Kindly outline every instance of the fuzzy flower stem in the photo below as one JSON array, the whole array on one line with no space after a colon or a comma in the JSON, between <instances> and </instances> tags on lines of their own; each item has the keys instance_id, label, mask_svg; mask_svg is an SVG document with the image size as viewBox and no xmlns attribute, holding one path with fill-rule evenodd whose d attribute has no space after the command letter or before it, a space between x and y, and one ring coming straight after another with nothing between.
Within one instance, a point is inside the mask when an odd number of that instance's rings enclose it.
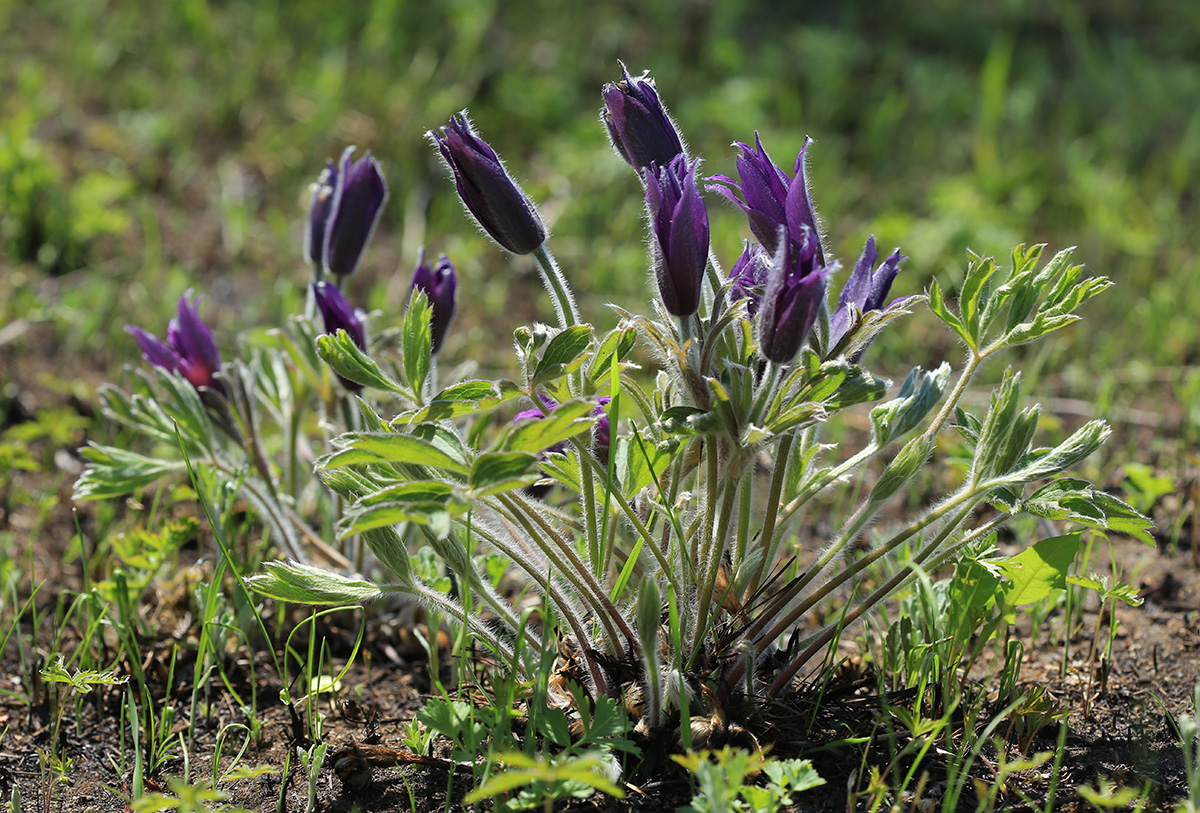
<instances>
[{"instance_id":1,"label":"fuzzy flower stem","mask_svg":"<svg viewBox=\"0 0 1200 813\"><path fill-rule=\"evenodd\" d=\"M709 507L703 532L705 543L701 552L699 595L694 637L691 648L694 653L698 652L703 636L708 628L710 611L716 580L729 532L734 506L739 490L739 478L726 471L726 483L721 487L717 449L707 449L709 486L708 491ZM720 510L716 512L717 493L721 494Z\"/></svg>"},{"instance_id":2,"label":"fuzzy flower stem","mask_svg":"<svg viewBox=\"0 0 1200 813\"><path fill-rule=\"evenodd\" d=\"M826 646L838 635L886 597L915 577L924 562L937 551L954 530L969 516L975 505L970 504L957 514L936 537L919 551L912 560L835 623L830 625L811 642L779 675L768 690L767 696L773 698L785 689L797 672L821 649ZM810 599L809 604L820 599L839 584L851 578L870 563L864 559L838 578L832 581ZM877 551L880 557L901 543L894 539ZM1008 515L1002 515L994 519L1008 520ZM952 548L956 551L965 539Z\"/></svg>"},{"instance_id":3,"label":"fuzzy flower stem","mask_svg":"<svg viewBox=\"0 0 1200 813\"><path fill-rule=\"evenodd\" d=\"M552 299L560 327L564 329L580 323L580 317L569 286L547 245L544 243L532 252L538 262L543 281Z\"/></svg>"},{"instance_id":4,"label":"fuzzy flower stem","mask_svg":"<svg viewBox=\"0 0 1200 813\"><path fill-rule=\"evenodd\" d=\"M595 490L593 478L590 472L580 470L583 493L583 511L586 517L585 525L589 558L594 576L603 579L604 556L601 547L601 542L597 516L597 508ZM592 455L591 442L583 442L577 437L572 442L581 458Z\"/></svg>"},{"instance_id":5,"label":"fuzzy flower stem","mask_svg":"<svg viewBox=\"0 0 1200 813\"><path fill-rule=\"evenodd\" d=\"M780 499L785 474L794 439L794 434L786 434L780 440L774 462L765 515L759 542L764 551L763 559L756 569L755 575L749 585L749 593L753 594L758 588L765 570L770 567L769 558L773 549L772 542L780 507Z\"/></svg>"},{"instance_id":6,"label":"fuzzy flower stem","mask_svg":"<svg viewBox=\"0 0 1200 813\"><path fill-rule=\"evenodd\" d=\"M663 551L636 511L619 488L613 488L611 493L622 511L641 537L646 546L656 558L671 586L677 593L680 589L675 572ZM600 464L589 454L582 462L589 466L596 472L600 472Z\"/></svg>"},{"instance_id":7,"label":"fuzzy flower stem","mask_svg":"<svg viewBox=\"0 0 1200 813\"><path fill-rule=\"evenodd\" d=\"M941 409L924 433L926 438L931 439L935 437L952 414L957 405L985 357L985 354L972 351L971 357Z\"/></svg>"}]
</instances>

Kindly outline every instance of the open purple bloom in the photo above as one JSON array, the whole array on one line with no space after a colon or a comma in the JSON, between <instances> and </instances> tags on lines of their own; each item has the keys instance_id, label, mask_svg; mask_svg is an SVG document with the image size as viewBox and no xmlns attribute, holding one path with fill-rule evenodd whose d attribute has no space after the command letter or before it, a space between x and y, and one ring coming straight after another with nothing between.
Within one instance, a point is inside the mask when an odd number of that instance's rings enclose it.
<instances>
[{"instance_id":1,"label":"open purple bloom","mask_svg":"<svg viewBox=\"0 0 1200 813\"><path fill-rule=\"evenodd\" d=\"M336 183L332 197L328 204L328 218L325 224L321 257L325 271L343 278L353 274L378 222L388 195L388 190L379 165L369 152L355 162L350 160L355 148L349 146L342 155L340 166L333 179ZM322 187L314 190L314 200L310 216L310 234L314 229L311 223L323 206L321 199Z\"/></svg>"},{"instance_id":2,"label":"open purple bloom","mask_svg":"<svg viewBox=\"0 0 1200 813\"><path fill-rule=\"evenodd\" d=\"M464 111L452 117L450 124L428 134L453 174L459 195L468 210L482 228L503 248L517 255L529 254L541 246L547 237L545 227L533 202L508 174L494 150L475 133Z\"/></svg>"},{"instance_id":3,"label":"open purple bloom","mask_svg":"<svg viewBox=\"0 0 1200 813\"><path fill-rule=\"evenodd\" d=\"M882 309L900 265L908 257L901 255L898 248L876 268L875 265L878 255L875 239L872 234L866 242L863 252L841 291L837 308L831 318L829 346L835 349L850 327L851 317L851 305L855 306L863 313ZM889 308L908 298L903 296L889 304Z\"/></svg>"},{"instance_id":4,"label":"open purple bloom","mask_svg":"<svg viewBox=\"0 0 1200 813\"><path fill-rule=\"evenodd\" d=\"M601 118L614 148L622 158L640 172L654 164L665 167L685 151L677 130L658 97L653 80L646 74L636 78L631 77L624 63L620 63L623 75L622 81L605 84L602 93L606 104L601 111Z\"/></svg>"},{"instance_id":5,"label":"open purple bloom","mask_svg":"<svg viewBox=\"0 0 1200 813\"><path fill-rule=\"evenodd\" d=\"M688 164L684 156L679 155L663 168L653 163L645 173L646 188L645 195L650 219L652 260L661 297L668 312L679 317L689 316L698 310L704 269L707 262L710 235L707 211L697 185L695 176L699 160Z\"/></svg>"},{"instance_id":6,"label":"open purple bloom","mask_svg":"<svg viewBox=\"0 0 1200 813\"><path fill-rule=\"evenodd\" d=\"M721 195L742 209L748 216L752 232L771 255L777 253L781 226L793 242L799 240L806 227L815 238L815 263L818 268L824 266L824 257L819 238L819 230L808 187L805 165L805 153L812 140L807 137L797 156L792 178L772 162L756 132L756 147L736 142L740 153L736 161L740 181L736 181L724 175L715 175L708 179L716 182L706 188Z\"/></svg>"},{"instance_id":7,"label":"open purple bloom","mask_svg":"<svg viewBox=\"0 0 1200 813\"><path fill-rule=\"evenodd\" d=\"M747 299L747 310L749 317L753 318L760 308L770 262L770 258L762 247L756 244L752 246L749 242L745 241L743 251L730 270L728 276L731 281L730 298L734 300Z\"/></svg>"},{"instance_id":8,"label":"open purple bloom","mask_svg":"<svg viewBox=\"0 0 1200 813\"><path fill-rule=\"evenodd\" d=\"M802 232L804 239L798 244L789 239L783 241L772 260L762 304L758 317L758 335L760 351L766 360L786 365L793 360L814 325L824 300L827 283L837 264L821 267L815 264L818 250L816 235L806 227Z\"/></svg>"},{"instance_id":9,"label":"open purple bloom","mask_svg":"<svg viewBox=\"0 0 1200 813\"><path fill-rule=\"evenodd\" d=\"M176 315L169 322L166 342L136 326L126 326L126 330L134 336L142 350L143 358L158 367L183 376L199 391L202 387L224 394L226 390L224 384L214 377L221 367L219 353L210 330L199 317L196 308L201 297L196 297L194 303L189 301L193 296L190 288L180 299Z\"/></svg>"},{"instance_id":10,"label":"open purple bloom","mask_svg":"<svg viewBox=\"0 0 1200 813\"><path fill-rule=\"evenodd\" d=\"M336 334L339 329L345 330L355 344L361 349L366 350L366 338L363 320L365 313L354 310L336 286L324 281L313 283L314 299L321 312L327 334ZM349 390L356 392L362 389L361 385L339 376L344 386Z\"/></svg>"},{"instance_id":11,"label":"open purple bloom","mask_svg":"<svg viewBox=\"0 0 1200 813\"><path fill-rule=\"evenodd\" d=\"M413 291L418 289L424 292L432 308L431 325L432 351L435 355L442 346L455 312L457 283L455 268L444 254L440 255L437 263L431 266L426 262L425 249L421 248L418 262L410 288L410 299Z\"/></svg>"}]
</instances>

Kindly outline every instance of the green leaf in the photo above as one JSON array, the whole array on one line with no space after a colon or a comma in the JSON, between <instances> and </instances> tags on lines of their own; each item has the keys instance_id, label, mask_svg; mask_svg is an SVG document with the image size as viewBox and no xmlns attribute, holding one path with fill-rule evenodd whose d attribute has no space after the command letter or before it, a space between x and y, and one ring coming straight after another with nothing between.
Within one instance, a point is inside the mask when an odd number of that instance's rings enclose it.
<instances>
[{"instance_id":1,"label":"green leaf","mask_svg":"<svg viewBox=\"0 0 1200 813\"><path fill-rule=\"evenodd\" d=\"M902 384L896 398L872 409L870 415L876 444L882 447L917 427L928 413L941 399L948 385L951 372L950 364L943 362L937 369L923 374L920 367L913 368Z\"/></svg>"},{"instance_id":2,"label":"green leaf","mask_svg":"<svg viewBox=\"0 0 1200 813\"><path fill-rule=\"evenodd\" d=\"M351 509L338 525L339 537L345 537L355 534L379 529L390 528L398 523L407 522L425 526L439 539L443 539L449 534L452 517L446 502L425 501L423 502L387 502Z\"/></svg>"},{"instance_id":3,"label":"green leaf","mask_svg":"<svg viewBox=\"0 0 1200 813\"><path fill-rule=\"evenodd\" d=\"M986 306L990 291L989 283L998 268L991 257L982 258L972 255L958 300L959 310L963 326L970 337L968 342L972 348L978 348L985 325L981 324L980 315Z\"/></svg>"},{"instance_id":4,"label":"green leaf","mask_svg":"<svg viewBox=\"0 0 1200 813\"><path fill-rule=\"evenodd\" d=\"M636 343L637 332L633 326L624 321L607 334L601 342L594 355L588 370L588 377L593 383L598 381L610 374L614 359L618 362L622 361L632 350Z\"/></svg>"},{"instance_id":5,"label":"green leaf","mask_svg":"<svg viewBox=\"0 0 1200 813\"><path fill-rule=\"evenodd\" d=\"M406 464L430 467L465 476L469 473L466 465L439 446L412 434L386 433L348 433L337 439L344 448L329 455L320 462L322 468L337 468L351 465L381 463Z\"/></svg>"},{"instance_id":6,"label":"green leaf","mask_svg":"<svg viewBox=\"0 0 1200 813\"><path fill-rule=\"evenodd\" d=\"M1042 600L1055 591L1065 589L1067 575L1081 544L1081 533L1075 533L1044 539L1022 552L997 563L1010 582L1004 585L1002 592L1006 605L1012 607L1028 604Z\"/></svg>"},{"instance_id":7,"label":"green leaf","mask_svg":"<svg viewBox=\"0 0 1200 813\"><path fill-rule=\"evenodd\" d=\"M273 561L264 563L265 573L247 577L245 581L250 588L262 595L287 602L310 605L320 605L363 604L379 600L384 592L376 585L366 580L347 577L294 561Z\"/></svg>"},{"instance_id":8,"label":"green leaf","mask_svg":"<svg viewBox=\"0 0 1200 813\"><path fill-rule=\"evenodd\" d=\"M402 326L403 370L408 383L414 392L421 393L431 367L432 349L432 308L428 301L426 293L419 288L413 290L409 300Z\"/></svg>"},{"instance_id":9,"label":"green leaf","mask_svg":"<svg viewBox=\"0 0 1200 813\"><path fill-rule=\"evenodd\" d=\"M530 452L486 452L479 455L476 459L470 474L470 487L480 496L500 493L518 488L535 482L539 475L531 471L537 463L537 456Z\"/></svg>"},{"instance_id":10,"label":"green leaf","mask_svg":"<svg viewBox=\"0 0 1200 813\"><path fill-rule=\"evenodd\" d=\"M592 414L596 408L596 402L588 400L574 400L561 403L542 419L525 419L513 428L504 444L505 449L511 451L522 451L536 454L557 444L570 439L590 430L596 421Z\"/></svg>"},{"instance_id":11,"label":"green leaf","mask_svg":"<svg viewBox=\"0 0 1200 813\"><path fill-rule=\"evenodd\" d=\"M495 382L471 380L459 383L443 390L425 407L402 413L391 421L393 427L409 423L436 421L446 421L484 412L490 412L502 403L520 396L522 392L513 381L504 380Z\"/></svg>"},{"instance_id":12,"label":"green leaf","mask_svg":"<svg viewBox=\"0 0 1200 813\"><path fill-rule=\"evenodd\" d=\"M536 366L534 378L538 382L576 372L583 364L592 341L592 329L590 324L573 325L561 331L549 342Z\"/></svg>"},{"instance_id":13,"label":"green leaf","mask_svg":"<svg viewBox=\"0 0 1200 813\"><path fill-rule=\"evenodd\" d=\"M935 439L918 436L909 441L892 460L880 476L871 491L869 499L872 504L878 504L888 499L904 486L927 461L935 443Z\"/></svg>"},{"instance_id":14,"label":"green leaf","mask_svg":"<svg viewBox=\"0 0 1200 813\"><path fill-rule=\"evenodd\" d=\"M134 491L166 475L185 470L185 464L180 461L166 461L147 457L123 449L90 443L80 451L88 465L75 485L73 498L79 500L93 500L117 497Z\"/></svg>"},{"instance_id":15,"label":"green leaf","mask_svg":"<svg viewBox=\"0 0 1200 813\"><path fill-rule=\"evenodd\" d=\"M385 374L374 360L358 347L346 331L339 329L336 335L324 334L316 338L317 353L335 373L349 380L370 388L399 393L403 393L404 389Z\"/></svg>"},{"instance_id":16,"label":"green leaf","mask_svg":"<svg viewBox=\"0 0 1200 813\"><path fill-rule=\"evenodd\" d=\"M949 310L944 301L941 289L936 280L932 280L927 294L930 310L959 336L973 350L977 349L974 344L972 338L960 319Z\"/></svg>"}]
</instances>

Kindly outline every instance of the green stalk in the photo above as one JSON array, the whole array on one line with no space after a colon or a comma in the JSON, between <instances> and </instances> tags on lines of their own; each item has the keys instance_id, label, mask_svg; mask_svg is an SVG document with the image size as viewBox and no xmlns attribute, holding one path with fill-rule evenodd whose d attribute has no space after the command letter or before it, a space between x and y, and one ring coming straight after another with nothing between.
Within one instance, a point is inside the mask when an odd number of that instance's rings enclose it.
<instances>
[{"instance_id":1,"label":"green stalk","mask_svg":"<svg viewBox=\"0 0 1200 813\"><path fill-rule=\"evenodd\" d=\"M926 438L931 439L936 436L955 409L986 355L972 351L972 355L943 406L924 434Z\"/></svg>"},{"instance_id":2,"label":"green stalk","mask_svg":"<svg viewBox=\"0 0 1200 813\"><path fill-rule=\"evenodd\" d=\"M546 244L546 243L534 250L533 255L538 262L543 281L551 297L560 326L564 329L580 323L580 316L566 280Z\"/></svg>"},{"instance_id":3,"label":"green stalk","mask_svg":"<svg viewBox=\"0 0 1200 813\"><path fill-rule=\"evenodd\" d=\"M753 595L759 587L763 575L770 566L773 548L772 544L777 520L780 508L780 500L788 462L794 440L794 434L787 434L782 437L774 460L771 483L769 489L766 512L760 537L760 545L763 549L764 554L748 587L748 593Z\"/></svg>"},{"instance_id":4,"label":"green stalk","mask_svg":"<svg viewBox=\"0 0 1200 813\"><path fill-rule=\"evenodd\" d=\"M698 652L701 641L708 628L709 616L717 576L729 531L734 504L740 489L738 479L730 477L723 490L724 494L720 510L717 529L709 544L702 572L703 580L699 594L699 603L695 627L696 635L693 641L693 655Z\"/></svg>"},{"instance_id":5,"label":"green stalk","mask_svg":"<svg viewBox=\"0 0 1200 813\"><path fill-rule=\"evenodd\" d=\"M605 558L601 549L601 538L596 515L597 509L594 482L590 471L584 471L581 465L580 478L582 482L583 512L585 516L585 527L589 559L595 578L603 579ZM592 454L591 443L585 444L576 437L573 443L581 459Z\"/></svg>"}]
</instances>

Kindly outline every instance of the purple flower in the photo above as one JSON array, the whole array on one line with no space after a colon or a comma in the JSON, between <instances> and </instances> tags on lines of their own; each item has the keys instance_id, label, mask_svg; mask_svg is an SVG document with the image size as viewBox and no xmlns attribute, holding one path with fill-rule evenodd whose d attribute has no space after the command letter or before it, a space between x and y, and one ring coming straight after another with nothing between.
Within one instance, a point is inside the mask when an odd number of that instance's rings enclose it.
<instances>
[{"instance_id":1,"label":"purple flower","mask_svg":"<svg viewBox=\"0 0 1200 813\"><path fill-rule=\"evenodd\" d=\"M699 309L701 284L709 250L709 223L706 209L694 177L700 160L688 164L684 156L679 155L663 168L653 163L645 173L646 188L645 192L652 237L652 261L662 300L668 312L679 317L691 316Z\"/></svg>"},{"instance_id":2,"label":"purple flower","mask_svg":"<svg viewBox=\"0 0 1200 813\"><path fill-rule=\"evenodd\" d=\"M435 355L440 349L447 334L456 309L456 298L457 280L454 266L444 254L440 255L436 264L431 267L426 261L425 250L421 248L418 262L410 288L410 299L413 291L419 289L424 292L432 309L431 324L432 351Z\"/></svg>"},{"instance_id":3,"label":"purple flower","mask_svg":"<svg viewBox=\"0 0 1200 813\"><path fill-rule=\"evenodd\" d=\"M745 241L743 251L730 270L728 277L731 282L730 289L730 298L734 300L747 299L747 311L750 318L754 317L759 310L770 264L770 258L762 247Z\"/></svg>"},{"instance_id":4,"label":"purple flower","mask_svg":"<svg viewBox=\"0 0 1200 813\"><path fill-rule=\"evenodd\" d=\"M613 147L622 158L640 172L654 164L667 167L677 156L685 154L683 144L674 124L659 99L653 80L645 73L637 78L631 77L624 63L619 63L624 77L621 81L605 84L602 93L606 104L601 111L601 120L606 128Z\"/></svg>"},{"instance_id":5,"label":"purple flower","mask_svg":"<svg viewBox=\"0 0 1200 813\"><path fill-rule=\"evenodd\" d=\"M813 326L823 303L828 279L838 264L818 268L816 261L818 252L816 235L806 226L802 232L804 239L798 245L790 239L784 240L771 262L761 310L758 316L758 335L760 352L766 360L786 365L793 360Z\"/></svg>"},{"instance_id":6,"label":"purple flower","mask_svg":"<svg viewBox=\"0 0 1200 813\"><path fill-rule=\"evenodd\" d=\"M340 163L340 169L329 178L330 167L324 171L314 191L308 230L310 238L319 230L314 223L324 209L328 210L323 230L320 258L325 271L340 277L346 277L353 274L379 220L388 192L380 167L369 152L352 164L350 158L356 148L348 147L343 153ZM334 189L331 197L325 192L331 181ZM311 259L317 259L311 253L314 249L309 247Z\"/></svg>"},{"instance_id":7,"label":"purple flower","mask_svg":"<svg viewBox=\"0 0 1200 813\"><path fill-rule=\"evenodd\" d=\"M321 312L327 334L335 335L339 329L345 330L357 347L366 350L366 337L363 322L365 315L361 310L354 310L336 286L324 281L313 283L314 298ZM344 386L349 390L356 392L362 389L362 385L339 376Z\"/></svg>"},{"instance_id":8,"label":"purple flower","mask_svg":"<svg viewBox=\"0 0 1200 813\"><path fill-rule=\"evenodd\" d=\"M824 267L824 256L819 240L819 230L809 192L805 167L805 153L812 140L807 137L796 158L793 178L771 162L756 132L756 148L737 141L740 153L736 162L740 180L736 182L725 175L715 175L708 179L717 183L706 187L738 206L747 214L752 232L772 256L777 252L781 226L793 242L801 238L806 227L815 238L815 263L817 267Z\"/></svg>"},{"instance_id":9,"label":"purple flower","mask_svg":"<svg viewBox=\"0 0 1200 813\"><path fill-rule=\"evenodd\" d=\"M541 246L547 237L545 227L533 202L508 174L495 151L474 132L465 111L452 117L450 124L428 134L435 144L453 174L459 195L465 206L481 227L503 248L517 255L529 254Z\"/></svg>"},{"instance_id":10,"label":"purple flower","mask_svg":"<svg viewBox=\"0 0 1200 813\"><path fill-rule=\"evenodd\" d=\"M326 168L322 171L316 182L310 185L312 196L306 225L304 243L304 259L308 264L323 267L325 239L326 230L337 186L338 172L333 160L328 160Z\"/></svg>"},{"instance_id":11,"label":"purple flower","mask_svg":"<svg viewBox=\"0 0 1200 813\"><path fill-rule=\"evenodd\" d=\"M141 348L144 359L154 365L170 372L182 375L199 391L203 387L223 395L227 393L224 384L214 377L221 367L219 353L210 330L199 317L196 308L201 297L196 297L194 303L188 302L192 297L192 290L188 289L180 299L176 315L169 322L166 342L136 326L126 326L126 330L133 334Z\"/></svg>"},{"instance_id":12,"label":"purple flower","mask_svg":"<svg viewBox=\"0 0 1200 813\"><path fill-rule=\"evenodd\" d=\"M831 318L829 346L834 349L845 336L851 325L851 306L855 306L862 313L884 309L884 301L899 270L899 265L908 257L901 255L898 248L873 270L878 256L874 234L866 242L863 252L841 291L837 308ZM888 305L889 309L905 301L909 297L900 297Z\"/></svg>"}]
</instances>

